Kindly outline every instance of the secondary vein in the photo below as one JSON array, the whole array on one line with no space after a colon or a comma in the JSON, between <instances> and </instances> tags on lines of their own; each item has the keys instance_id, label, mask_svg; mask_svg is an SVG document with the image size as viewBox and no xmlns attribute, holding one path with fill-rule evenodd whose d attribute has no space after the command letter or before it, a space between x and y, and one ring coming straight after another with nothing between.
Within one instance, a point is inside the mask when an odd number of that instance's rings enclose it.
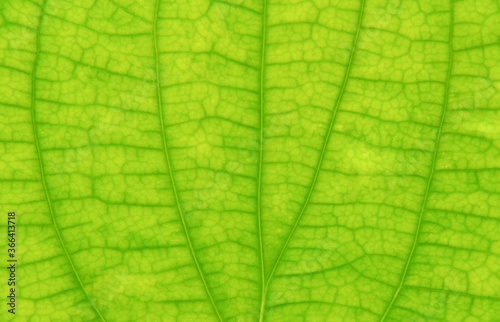
<instances>
[{"instance_id":1,"label":"secondary vein","mask_svg":"<svg viewBox=\"0 0 500 322\"><path fill-rule=\"evenodd\" d=\"M358 20L358 24L349 56L348 64L344 78L342 82L342 86L334 106L328 130L325 138L320 156L312 182L305 201L297 218L289 234L271 271L269 278L265 284L265 288L261 306L260 321L263 321L263 317L266 297L270 283L286 249L307 207L318 177L322 164L326 150L331 134L336 117L338 109L342 100L350 75L354 55L357 45L361 28L364 13L365 1L367 0L362 0L360 7L360 11Z\"/></svg>"},{"instance_id":2,"label":"secondary vein","mask_svg":"<svg viewBox=\"0 0 500 322\"><path fill-rule=\"evenodd\" d=\"M158 48L157 25L160 0L157 0L156 4L153 28L154 47L155 51L157 96L158 101L157 102L158 106L162 137L165 156L174 196L176 201L178 211L189 248L194 262L203 284L208 297L219 320L222 321L221 316L209 289L205 278L196 255L194 249L188 230L184 215L180 203L175 181L173 175L172 168L168 151L164 122L163 110L162 106L161 85L159 61Z\"/></svg>"},{"instance_id":3,"label":"secondary vein","mask_svg":"<svg viewBox=\"0 0 500 322\"><path fill-rule=\"evenodd\" d=\"M258 203L257 205L258 219L259 246L261 263L261 278L262 282L261 287L261 294L260 319L262 320L265 302L265 286L266 288L265 279L264 254L263 246L262 229L261 191L262 175L263 153L263 142L264 120L264 84L265 76L264 72L266 39L267 9L267 0L264 0L262 23L262 33L261 56L260 83L260 143L259 162L258 185L258 189L257 193L258 197Z\"/></svg>"},{"instance_id":4,"label":"secondary vein","mask_svg":"<svg viewBox=\"0 0 500 322\"><path fill-rule=\"evenodd\" d=\"M45 7L47 1L44 1L41 6L41 10L40 14L39 23L36 29L36 49L35 58L32 70L32 76L31 83L32 87L31 104L31 113L34 138L39 164L41 181L55 231L65 255L81 288L90 304L101 319L101 320L106 321L101 313L89 296L76 269L67 249L61 235L55 216L49 192L48 191L44 171L39 140L38 136L37 125L35 114L36 98L36 75L40 50L40 40L39 42L40 29L43 20Z\"/></svg>"},{"instance_id":5,"label":"secondary vein","mask_svg":"<svg viewBox=\"0 0 500 322\"><path fill-rule=\"evenodd\" d=\"M444 106L436 139L433 156L431 172L429 176L420 213L412 246L406 262L400 282L395 292L391 301L385 311L380 321L384 321L390 311L402 288L406 277L407 272L411 262L416 246L417 245L422 223L423 215L425 211L429 193L435 168L439 145L441 135L449 100L449 87L452 67L453 51L452 43L454 20L454 0L450 0L450 19L449 42L448 41L449 49L449 58L448 69L446 78L445 91Z\"/></svg>"}]
</instances>

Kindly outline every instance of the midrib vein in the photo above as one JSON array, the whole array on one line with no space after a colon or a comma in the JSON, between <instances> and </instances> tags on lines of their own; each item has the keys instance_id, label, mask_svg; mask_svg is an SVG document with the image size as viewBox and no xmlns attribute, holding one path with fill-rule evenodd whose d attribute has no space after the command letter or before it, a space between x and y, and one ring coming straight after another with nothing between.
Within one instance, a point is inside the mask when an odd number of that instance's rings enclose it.
<instances>
[{"instance_id":1,"label":"midrib vein","mask_svg":"<svg viewBox=\"0 0 500 322\"><path fill-rule=\"evenodd\" d=\"M286 240L272 269L268 279L264 284L264 288L261 306L260 317L259 321L263 321L264 316L265 302L270 283L285 251L295 231L298 226L307 206L315 186L322 164L326 150L331 134L336 117L338 109L342 100L349 79L354 55L357 45L362 24L365 4L366 0L362 0L360 7L360 11L356 31L351 49L347 68L344 77L340 91L334 106L328 130L323 144L322 149L316 170L305 201L297 218Z\"/></svg>"},{"instance_id":2,"label":"midrib vein","mask_svg":"<svg viewBox=\"0 0 500 322\"><path fill-rule=\"evenodd\" d=\"M208 297L219 320L222 321L221 315L218 310L212 295L210 291L196 255L194 249L188 230L184 215L180 203L175 181L173 175L172 168L168 151L167 143L164 124L164 119L162 103L161 86L159 56L157 30L158 15L160 0L157 0L156 4L153 27L153 33L155 54L156 72L157 101L161 128L162 138L164 150L168 171L169 172L174 196L176 201L177 208L182 224L183 228L190 251L192 257L203 284Z\"/></svg>"},{"instance_id":3,"label":"midrib vein","mask_svg":"<svg viewBox=\"0 0 500 322\"><path fill-rule=\"evenodd\" d=\"M264 254L262 232L262 221L261 198L262 172L263 156L263 142L264 120L264 94L265 66L264 68L265 60L266 35L267 27L266 28L267 20L267 0L264 0L262 19L262 32L261 55L260 84L260 146L259 159L258 182L258 189L257 193L258 199L257 209L258 215L258 222L259 246L261 263L261 295L260 318L262 321L262 315L264 310L265 300L265 290L266 288L265 277Z\"/></svg>"},{"instance_id":4,"label":"midrib vein","mask_svg":"<svg viewBox=\"0 0 500 322\"><path fill-rule=\"evenodd\" d=\"M451 74L453 54L452 42L454 22L454 0L450 0L450 25L448 46L449 46L449 58L445 87L445 91L444 106L436 139L433 156L431 171L428 180L421 209L413 242L412 247L408 256L400 282L393 296L380 321L383 322L392 308L400 292L403 287L407 272L411 262L417 243L422 223L423 215L425 211L429 193L435 168L439 145L441 135L449 100L449 87Z\"/></svg>"},{"instance_id":5,"label":"midrib vein","mask_svg":"<svg viewBox=\"0 0 500 322\"><path fill-rule=\"evenodd\" d=\"M56 220L50 196L47 187L42 159L40 146L37 129L37 124L35 115L36 97L36 75L40 51L39 36L44 14L45 6L48 1L44 1L41 6L39 22L35 32L36 36L36 47L35 58L32 70L32 76L31 83L32 87L31 104L31 113L34 138L39 164L41 181L55 231L65 255L79 284L85 295L85 296L95 311L101 319L101 320L106 321L101 313L89 296L75 267L63 240Z\"/></svg>"}]
</instances>

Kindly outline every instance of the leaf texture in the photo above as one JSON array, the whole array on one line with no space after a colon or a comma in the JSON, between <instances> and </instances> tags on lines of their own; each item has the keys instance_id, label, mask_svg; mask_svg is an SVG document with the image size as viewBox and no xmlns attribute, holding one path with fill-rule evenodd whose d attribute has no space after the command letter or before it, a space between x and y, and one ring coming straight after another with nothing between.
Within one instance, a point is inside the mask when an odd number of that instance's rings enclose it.
<instances>
[{"instance_id":1,"label":"leaf texture","mask_svg":"<svg viewBox=\"0 0 500 322\"><path fill-rule=\"evenodd\" d=\"M15 320L28 321L499 321L500 309L500 2L493 0L342 0L5 0L0 2L0 211L18 213L18 305ZM1 320L15 319L4 309Z\"/></svg>"}]
</instances>

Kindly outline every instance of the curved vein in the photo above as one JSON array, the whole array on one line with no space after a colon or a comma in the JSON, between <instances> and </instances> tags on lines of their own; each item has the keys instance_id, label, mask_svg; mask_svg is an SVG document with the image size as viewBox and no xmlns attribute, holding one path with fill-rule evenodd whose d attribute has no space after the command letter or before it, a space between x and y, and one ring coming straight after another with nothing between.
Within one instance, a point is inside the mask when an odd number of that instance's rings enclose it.
<instances>
[{"instance_id":1,"label":"curved vein","mask_svg":"<svg viewBox=\"0 0 500 322\"><path fill-rule=\"evenodd\" d=\"M453 53L452 42L454 19L454 0L450 0L450 21L449 40L448 44L449 48L449 60L445 88L444 106L436 139L433 156L431 172L429 176L420 213L412 246L406 262L400 282L395 292L391 301L385 311L380 321L384 321L390 311L402 288L417 244L421 228L423 216L426 206L434 172L435 172L435 167L441 135L449 99L449 87L451 74Z\"/></svg>"},{"instance_id":2,"label":"curved vein","mask_svg":"<svg viewBox=\"0 0 500 322\"><path fill-rule=\"evenodd\" d=\"M63 240L56 220L50 196L48 191L44 173L44 169L41 156L41 152L37 130L37 125L35 116L36 90L35 84L36 82L36 74L40 51L39 40L39 32L43 19L45 6L48 1L44 1L41 6L41 9L38 27L35 32L36 36L36 49L35 58L32 70L32 76L31 83L32 87L31 104L31 113L34 138L39 164L41 180L44 192L50 213L53 225L62 248L67 259L80 286L89 302L95 311L102 320L106 321L103 316L89 296L75 267Z\"/></svg>"},{"instance_id":3,"label":"curved vein","mask_svg":"<svg viewBox=\"0 0 500 322\"><path fill-rule=\"evenodd\" d=\"M178 194L175 181L173 175L172 168L168 151L165 130L161 94L160 71L159 64L157 28L158 15L160 0L157 0L156 5L154 19L153 32L156 68L157 102L158 106L162 137L165 156L174 196L177 204L177 208L192 257L203 284L208 297L219 320L223 321L210 291L196 255L188 231L187 226L183 212L181 208Z\"/></svg>"},{"instance_id":4,"label":"curved vein","mask_svg":"<svg viewBox=\"0 0 500 322\"><path fill-rule=\"evenodd\" d=\"M267 13L267 0L264 0L262 23L262 33L261 56L260 85L260 152L259 159L258 182L258 189L257 193L258 199L257 209L258 215L258 224L259 244L261 263L261 278L262 282L261 289L261 304L260 311L262 315L265 300L265 275L263 246L262 229L261 193L262 175L263 153L263 140L264 118L264 72L265 56Z\"/></svg>"},{"instance_id":5,"label":"curved vein","mask_svg":"<svg viewBox=\"0 0 500 322\"><path fill-rule=\"evenodd\" d=\"M265 287L264 295L261 306L260 321L263 321L264 308L265 304L265 298L271 281L285 251L307 207L316 183L322 164L326 150L331 134L338 110L344 94L349 79L354 55L357 45L361 28L364 13L364 9L366 0L362 0L360 10L356 32L351 49L349 57L348 64L340 92L335 103L327 134L326 134L322 149L312 182L305 201L297 218L283 246L270 274Z\"/></svg>"}]
</instances>

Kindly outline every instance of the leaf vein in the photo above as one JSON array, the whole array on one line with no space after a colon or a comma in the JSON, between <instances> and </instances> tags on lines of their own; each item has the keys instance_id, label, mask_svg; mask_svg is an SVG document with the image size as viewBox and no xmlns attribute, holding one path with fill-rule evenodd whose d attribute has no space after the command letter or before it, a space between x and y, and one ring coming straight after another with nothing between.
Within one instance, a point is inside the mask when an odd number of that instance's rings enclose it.
<instances>
[{"instance_id":1,"label":"leaf vein","mask_svg":"<svg viewBox=\"0 0 500 322\"><path fill-rule=\"evenodd\" d=\"M40 50L40 30L44 15L44 11L47 1L44 1L41 6L41 9L38 27L36 29L36 46L35 59L33 64L31 84L32 88L31 99L31 114L34 138L40 171L40 177L45 196L51 216L52 222L57 236L65 255L80 286L84 293L86 298L99 316L103 321L107 321L105 319L95 304L90 298L76 269L63 240L55 216L49 192L47 187L41 154L41 150L38 136L37 125L35 114L36 98L36 75Z\"/></svg>"},{"instance_id":2,"label":"leaf vein","mask_svg":"<svg viewBox=\"0 0 500 322\"><path fill-rule=\"evenodd\" d=\"M178 211L189 248L192 257L205 289L208 297L219 320L222 321L222 319L209 288L196 255L191 239L180 203L175 181L173 175L167 144L162 104L160 77L159 56L157 30L158 14L160 2L162 0L157 0L156 4L153 27L153 33L155 54L156 70L156 78L158 106L162 137L165 156L174 196L176 201Z\"/></svg>"},{"instance_id":3,"label":"leaf vein","mask_svg":"<svg viewBox=\"0 0 500 322\"><path fill-rule=\"evenodd\" d=\"M322 164L326 150L332 131L335 121L338 109L343 97L350 75L354 55L357 45L362 24L365 4L366 0L362 0L361 2L356 33L354 37L344 78L342 82L342 86L334 106L330 122L328 131L326 135L316 170L305 201L297 218L283 246L270 274L266 284L265 285L264 295L262 301L260 316L260 321L263 321L265 301L269 285L285 251L306 209L315 186Z\"/></svg>"},{"instance_id":4,"label":"leaf vein","mask_svg":"<svg viewBox=\"0 0 500 322\"><path fill-rule=\"evenodd\" d=\"M260 261L261 267L261 281L262 279L261 289L260 321L262 319L264 310L266 285L265 276L264 255L262 231L261 189L262 181L263 148L264 115L264 76L265 67L264 69L265 60L266 34L267 30L266 26L267 22L267 0L264 0L262 19L262 32L260 78L260 140L259 163L257 191L258 232L259 238Z\"/></svg>"},{"instance_id":5,"label":"leaf vein","mask_svg":"<svg viewBox=\"0 0 500 322\"><path fill-rule=\"evenodd\" d=\"M384 321L390 311L402 288L417 244L423 220L423 215L425 211L429 193L435 168L439 145L449 100L449 90L452 66L453 52L452 42L454 21L454 0L450 0L450 21L449 40L448 44L449 50L449 58L448 69L446 79L445 92L444 105L434 149L431 171L429 176L419 217L412 246L406 262L400 282L395 292L391 301L385 311L380 321Z\"/></svg>"}]
</instances>

